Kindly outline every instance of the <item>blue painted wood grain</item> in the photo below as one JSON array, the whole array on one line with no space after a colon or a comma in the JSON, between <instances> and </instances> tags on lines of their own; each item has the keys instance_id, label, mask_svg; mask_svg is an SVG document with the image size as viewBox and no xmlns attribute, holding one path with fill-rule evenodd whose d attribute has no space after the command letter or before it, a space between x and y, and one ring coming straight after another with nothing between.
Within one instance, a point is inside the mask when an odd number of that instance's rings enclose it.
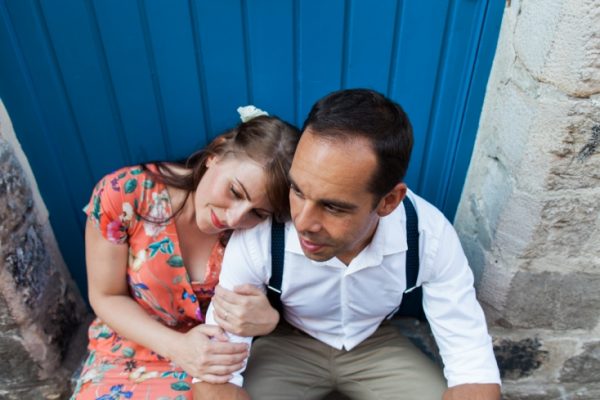
<instances>
[{"instance_id":1,"label":"blue painted wood grain","mask_svg":"<svg viewBox=\"0 0 600 400\"><path fill-rule=\"evenodd\" d=\"M315 101L335 89L364 86L383 92L404 106L415 129L415 147L406 180L410 186L439 207L451 220L454 216L471 156L486 84L494 54L504 3L491 0L217 0L0 0L0 95L12 119L18 137L30 161L62 252L78 284L85 291L83 256L83 215L80 208L88 201L93 184L105 174L121 166L150 160L183 158L240 120L235 110L240 105L252 103L299 126Z\"/></svg>"}]
</instances>

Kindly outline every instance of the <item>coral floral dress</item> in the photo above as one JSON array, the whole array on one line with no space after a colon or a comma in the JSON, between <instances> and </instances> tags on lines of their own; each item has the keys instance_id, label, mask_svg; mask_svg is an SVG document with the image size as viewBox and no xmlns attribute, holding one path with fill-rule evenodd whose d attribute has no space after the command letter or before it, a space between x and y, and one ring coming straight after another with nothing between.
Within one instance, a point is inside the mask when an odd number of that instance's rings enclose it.
<instances>
[{"instance_id":1,"label":"coral floral dress","mask_svg":"<svg viewBox=\"0 0 600 400\"><path fill-rule=\"evenodd\" d=\"M163 223L147 222L164 220L172 214L172 208L166 186L156 180L139 166L121 169L104 177L95 188L89 204L84 209L90 219L106 239L115 244L127 243L129 247L129 256L127 268L127 280L131 297L153 318L174 329L184 332L204 322L204 316L218 280L224 249L223 240L218 240L213 249L207 265L205 279L202 284L192 284L183 263L174 220ZM171 361L136 343L121 337L97 317L89 329L89 354L74 392L72 399L94 399L98 400L141 399L180 400L191 399L191 377ZM155 171L156 167L151 165L150 169Z\"/></svg>"}]
</instances>

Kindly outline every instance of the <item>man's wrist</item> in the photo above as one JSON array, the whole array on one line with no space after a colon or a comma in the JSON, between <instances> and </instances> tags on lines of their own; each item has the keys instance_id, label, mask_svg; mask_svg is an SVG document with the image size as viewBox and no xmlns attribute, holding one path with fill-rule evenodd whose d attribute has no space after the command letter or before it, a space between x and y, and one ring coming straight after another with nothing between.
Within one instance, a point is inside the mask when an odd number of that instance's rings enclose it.
<instances>
[{"instance_id":1,"label":"man's wrist","mask_svg":"<svg viewBox=\"0 0 600 400\"><path fill-rule=\"evenodd\" d=\"M204 382L193 384L193 400L250 400L250 397L244 389L231 383L219 384L212 384Z\"/></svg>"}]
</instances>

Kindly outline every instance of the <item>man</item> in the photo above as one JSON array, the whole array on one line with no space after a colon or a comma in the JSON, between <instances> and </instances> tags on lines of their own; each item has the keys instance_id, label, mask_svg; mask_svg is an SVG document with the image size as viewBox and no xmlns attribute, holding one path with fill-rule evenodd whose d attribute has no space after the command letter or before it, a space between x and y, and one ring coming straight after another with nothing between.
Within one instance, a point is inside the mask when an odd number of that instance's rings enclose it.
<instances>
[{"instance_id":1,"label":"man","mask_svg":"<svg viewBox=\"0 0 600 400\"><path fill-rule=\"evenodd\" d=\"M402 108L375 91L357 89L335 92L315 103L306 121L289 175L292 222L286 225L284 267L281 298L285 322L272 334L255 340L245 374L244 386L252 399L321 399L334 389L353 399L424 399L496 400L500 398L499 375L483 313L475 297L472 274L453 228L437 209L409 191L403 182L412 146L412 128ZM420 270L418 282L423 287L423 305L444 362L444 379L440 370L384 319L399 306L406 288L405 261L407 248L404 206L400 203L407 194L412 201L419 217L420 249ZM219 283L228 290L247 282L264 288L271 275L270 226L269 221L252 230L235 233L229 242ZM199 384L196 393L209 393L220 390L242 396L243 392L231 384L219 385ZM216 321L227 319L228 310L220 309ZM250 338L232 336L231 340L251 342ZM236 376L233 382L241 383L241 376Z\"/></svg>"}]
</instances>

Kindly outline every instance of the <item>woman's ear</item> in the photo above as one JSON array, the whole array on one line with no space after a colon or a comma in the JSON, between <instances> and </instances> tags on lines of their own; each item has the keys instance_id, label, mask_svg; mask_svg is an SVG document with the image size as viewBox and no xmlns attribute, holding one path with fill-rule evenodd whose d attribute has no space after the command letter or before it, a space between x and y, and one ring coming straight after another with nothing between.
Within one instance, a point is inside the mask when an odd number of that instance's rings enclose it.
<instances>
[{"instance_id":1,"label":"woman's ear","mask_svg":"<svg viewBox=\"0 0 600 400\"><path fill-rule=\"evenodd\" d=\"M205 164L207 169L212 167L217 161L218 158L217 155L209 155L206 160Z\"/></svg>"},{"instance_id":2,"label":"woman's ear","mask_svg":"<svg viewBox=\"0 0 600 400\"><path fill-rule=\"evenodd\" d=\"M376 208L377 214L381 217L388 215L395 210L405 197L407 191L407 187L405 183L399 183L380 200Z\"/></svg>"}]
</instances>

